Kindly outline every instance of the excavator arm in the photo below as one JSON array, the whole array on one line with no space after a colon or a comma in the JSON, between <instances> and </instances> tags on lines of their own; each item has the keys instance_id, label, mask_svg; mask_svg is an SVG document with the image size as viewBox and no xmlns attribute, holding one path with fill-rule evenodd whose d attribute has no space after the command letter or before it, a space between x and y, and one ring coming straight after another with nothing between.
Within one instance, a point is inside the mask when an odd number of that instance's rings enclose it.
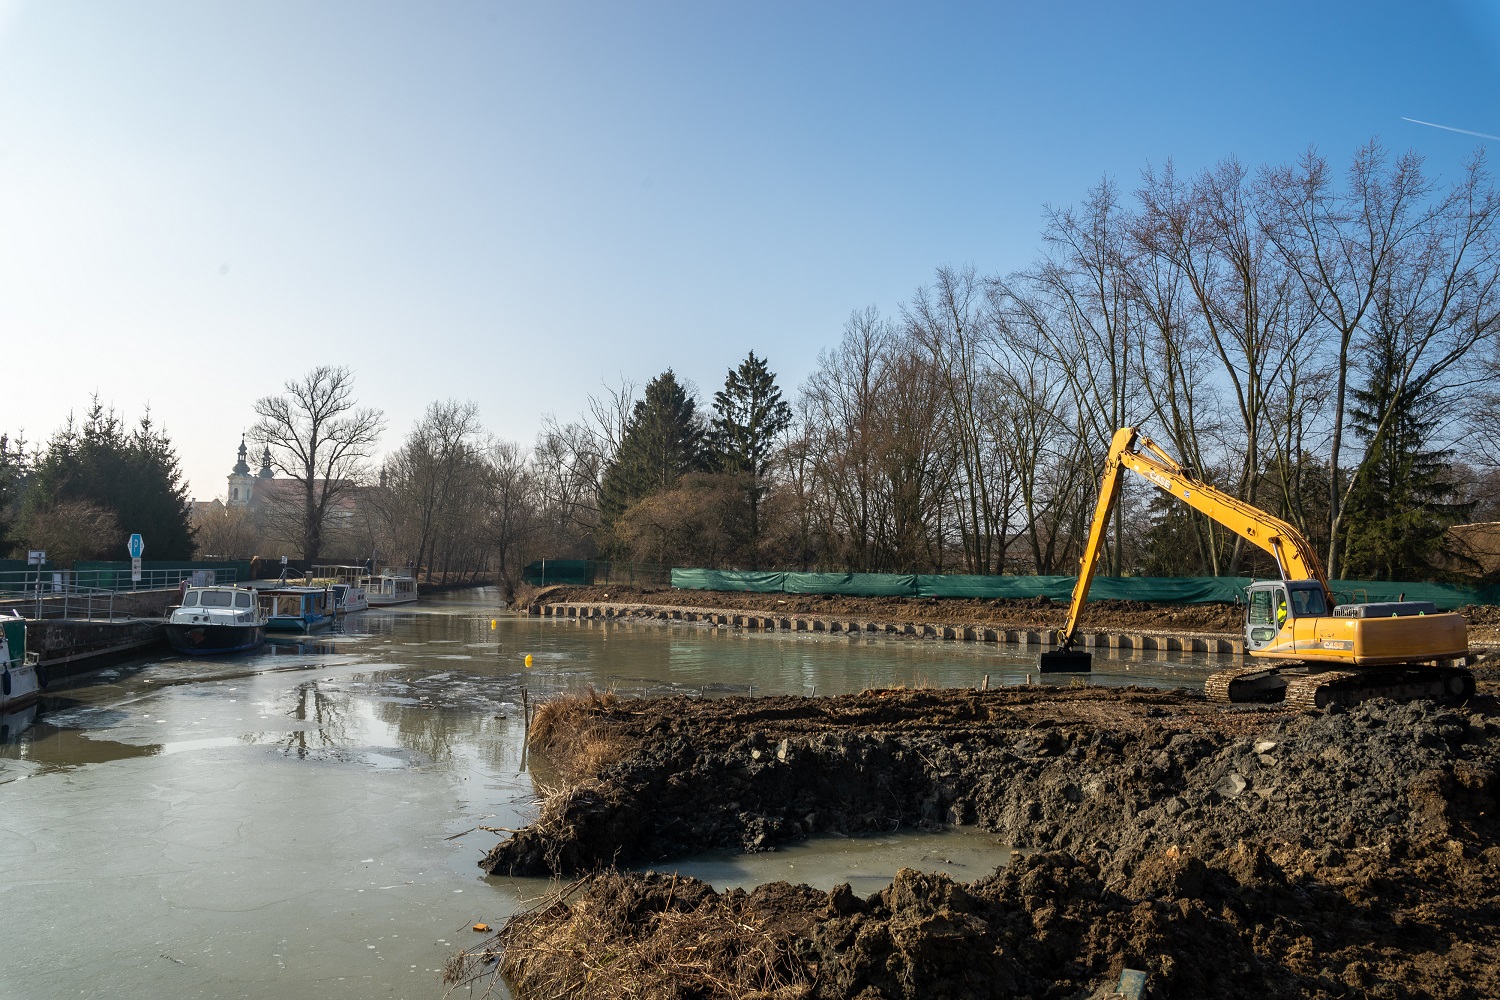
<instances>
[{"instance_id":1,"label":"excavator arm","mask_svg":"<svg viewBox=\"0 0 1500 1000\"><path fill-rule=\"evenodd\" d=\"M1127 468L1273 556L1284 580L1316 580L1327 595L1328 587L1321 561L1309 543L1293 526L1188 475L1182 467L1136 428L1121 428L1114 434L1101 481L1100 493L1072 596L1066 625L1059 633L1059 650L1042 655L1041 667L1044 672L1090 670L1091 654L1074 650L1078 621L1104 550L1108 520L1118 501L1122 477Z\"/></svg>"}]
</instances>

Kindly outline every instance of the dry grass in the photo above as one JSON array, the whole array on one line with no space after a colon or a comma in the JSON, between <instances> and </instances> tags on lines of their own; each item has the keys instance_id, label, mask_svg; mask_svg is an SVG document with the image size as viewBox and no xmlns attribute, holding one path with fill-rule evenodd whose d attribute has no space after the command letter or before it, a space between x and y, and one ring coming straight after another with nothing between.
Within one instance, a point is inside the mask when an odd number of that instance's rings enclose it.
<instances>
[{"instance_id":1,"label":"dry grass","mask_svg":"<svg viewBox=\"0 0 1500 1000\"><path fill-rule=\"evenodd\" d=\"M563 779L570 783L592 778L623 757L630 747L617 726L604 717L622 701L612 690L601 693L589 686L581 690L562 694L538 705L530 723L528 745L532 751L544 753Z\"/></svg>"},{"instance_id":2,"label":"dry grass","mask_svg":"<svg viewBox=\"0 0 1500 1000\"><path fill-rule=\"evenodd\" d=\"M762 927L727 900L698 883L679 883L676 876L659 876L653 891L641 892L640 883L607 871L561 888L528 911L512 917L503 930L478 950L461 952L448 962L443 979L449 990L487 980L486 997L502 974L520 998L588 997L603 1000L801 1000L811 992L803 966L790 956L785 939Z\"/></svg>"}]
</instances>

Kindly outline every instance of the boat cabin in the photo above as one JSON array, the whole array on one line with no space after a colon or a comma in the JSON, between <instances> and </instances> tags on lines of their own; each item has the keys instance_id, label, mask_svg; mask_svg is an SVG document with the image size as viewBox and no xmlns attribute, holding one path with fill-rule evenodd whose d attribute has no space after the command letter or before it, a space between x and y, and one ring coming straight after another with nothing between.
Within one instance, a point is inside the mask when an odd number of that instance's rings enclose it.
<instances>
[{"instance_id":1,"label":"boat cabin","mask_svg":"<svg viewBox=\"0 0 1500 1000\"><path fill-rule=\"evenodd\" d=\"M332 622L335 612L333 590L328 586L279 586L259 590L260 605L266 615L268 630L306 633L328 626Z\"/></svg>"}]
</instances>

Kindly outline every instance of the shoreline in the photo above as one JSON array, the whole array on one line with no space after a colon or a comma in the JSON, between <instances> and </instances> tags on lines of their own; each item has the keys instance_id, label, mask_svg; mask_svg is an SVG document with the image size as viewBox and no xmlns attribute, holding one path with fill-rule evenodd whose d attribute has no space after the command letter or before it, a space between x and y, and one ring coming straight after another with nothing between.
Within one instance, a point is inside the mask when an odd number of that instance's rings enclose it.
<instances>
[{"instance_id":1,"label":"shoreline","mask_svg":"<svg viewBox=\"0 0 1500 1000\"><path fill-rule=\"evenodd\" d=\"M1056 646L1056 636L1066 619L1066 607L1044 599L983 601L954 599L866 598L831 595L795 595L598 586L585 587L557 586L518 596L515 609L527 616L584 621L677 622L743 630L840 634L850 637L877 637L1002 644L1046 649ZM1138 602L1102 601L1088 603L1078 627L1078 649L1138 652L1178 652L1245 657L1244 638L1238 618L1242 610L1232 605L1151 605ZM1468 608L1471 666L1500 658L1500 608ZM683 599L698 594L707 601Z\"/></svg>"}]
</instances>

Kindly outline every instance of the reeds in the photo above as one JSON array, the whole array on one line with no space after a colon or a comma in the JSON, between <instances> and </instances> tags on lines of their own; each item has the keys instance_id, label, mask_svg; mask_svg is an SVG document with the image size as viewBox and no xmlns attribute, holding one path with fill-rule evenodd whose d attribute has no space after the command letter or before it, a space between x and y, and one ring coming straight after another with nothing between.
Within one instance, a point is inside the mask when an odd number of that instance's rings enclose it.
<instances>
[{"instance_id":1,"label":"reeds","mask_svg":"<svg viewBox=\"0 0 1500 1000\"><path fill-rule=\"evenodd\" d=\"M519 998L587 997L614 1000L710 998L714 1000L800 1000L811 992L806 969L789 953L787 937L774 934L736 904L736 895L715 893L703 883L670 875L629 876L607 871L566 885L510 920L501 932L479 949L458 953L445 968L444 982L451 989L491 977L484 996L490 995L497 973L507 979Z\"/></svg>"},{"instance_id":2,"label":"reeds","mask_svg":"<svg viewBox=\"0 0 1500 1000\"><path fill-rule=\"evenodd\" d=\"M562 694L537 705L531 718L527 739L529 748L534 752L544 753L559 775L569 784L592 778L623 757L630 747L618 727L607 718L609 711L617 707L622 700L612 691L598 692L591 686Z\"/></svg>"}]
</instances>

